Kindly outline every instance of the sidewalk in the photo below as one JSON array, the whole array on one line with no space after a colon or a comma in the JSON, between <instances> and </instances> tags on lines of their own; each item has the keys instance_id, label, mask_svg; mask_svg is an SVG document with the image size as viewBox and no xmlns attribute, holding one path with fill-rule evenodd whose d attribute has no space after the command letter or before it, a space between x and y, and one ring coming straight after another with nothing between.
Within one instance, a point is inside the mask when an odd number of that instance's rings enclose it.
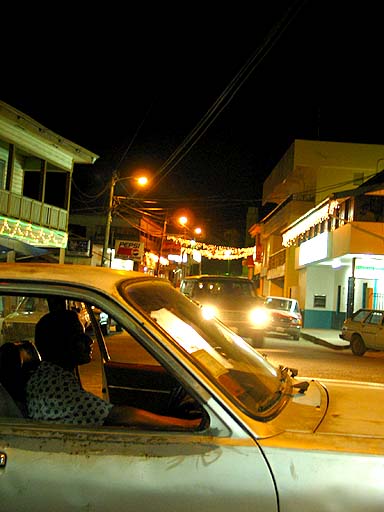
<instances>
[{"instance_id":1,"label":"sidewalk","mask_svg":"<svg viewBox=\"0 0 384 512\"><path fill-rule=\"evenodd\" d=\"M303 328L301 332L301 337L316 344L322 345L332 349L338 350L342 350L350 348L350 343L339 338L341 330L329 329L309 329Z\"/></svg>"}]
</instances>

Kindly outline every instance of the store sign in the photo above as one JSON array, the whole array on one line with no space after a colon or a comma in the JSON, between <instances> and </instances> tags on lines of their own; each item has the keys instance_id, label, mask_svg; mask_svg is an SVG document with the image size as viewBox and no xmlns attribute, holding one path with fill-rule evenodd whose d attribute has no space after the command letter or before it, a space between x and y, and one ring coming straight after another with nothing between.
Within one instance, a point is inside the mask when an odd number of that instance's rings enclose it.
<instances>
[{"instance_id":1,"label":"store sign","mask_svg":"<svg viewBox=\"0 0 384 512\"><path fill-rule=\"evenodd\" d=\"M359 278L376 280L380 279L384 279L384 263L383 259L363 258L356 258L354 277Z\"/></svg>"},{"instance_id":2,"label":"store sign","mask_svg":"<svg viewBox=\"0 0 384 512\"><path fill-rule=\"evenodd\" d=\"M143 257L144 253L144 242L121 240L117 240L115 244L115 258L124 259L129 259L135 261L141 261Z\"/></svg>"}]
</instances>

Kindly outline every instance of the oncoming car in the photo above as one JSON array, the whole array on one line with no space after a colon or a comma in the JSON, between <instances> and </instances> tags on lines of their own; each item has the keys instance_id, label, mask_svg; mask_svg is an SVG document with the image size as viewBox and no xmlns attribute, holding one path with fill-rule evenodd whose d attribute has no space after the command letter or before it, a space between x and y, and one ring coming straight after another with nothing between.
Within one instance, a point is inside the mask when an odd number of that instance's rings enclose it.
<instances>
[{"instance_id":1,"label":"oncoming car","mask_svg":"<svg viewBox=\"0 0 384 512\"><path fill-rule=\"evenodd\" d=\"M258 296L254 282L248 279L241 277L206 275L199 276L189 276L182 279L180 289L183 294L201 305L206 316L215 316L241 336L250 340L250 344L260 348L263 343L265 328L269 317L263 303L263 298Z\"/></svg>"},{"instance_id":2,"label":"oncoming car","mask_svg":"<svg viewBox=\"0 0 384 512\"><path fill-rule=\"evenodd\" d=\"M202 309L173 287L168 280L139 273L97 267L40 263L2 263L1 267L0 296L3 302L16 296L49 298L48 304L64 307L72 300L83 302L89 311L94 330L93 360L79 367L75 377L83 389L114 405L137 407L156 414L194 420L189 427L156 426L143 428L132 421L114 425L33 420L14 398L15 386L20 388L39 371L44 363L36 354L35 360L6 360L4 346L19 351L23 343L7 342L0 347L0 461L0 491L2 510L9 512L90 510L98 512L127 510L184 512L188 510L231 512L278 512L316 511L381 512L384 501L384 385L304 378L284 364L273 364L237 334L215 318L205 319ZM106 312L123 330L106 338L93 314L94 308ZM60 411L60 401L54 405Z\"/></svg>"},{"instance_id":3,"label":"oncoming car","mask_svg":"<svg viewBox=\"0 0 384 512\"><path fill-rule=\"evenodd\" d=\"M343 322L340 338L350 342L351 349L354 355L363 356L366 351L373 350L384 351L384 310L366 309L359 309Z\"/></svg>"}]
</instances>

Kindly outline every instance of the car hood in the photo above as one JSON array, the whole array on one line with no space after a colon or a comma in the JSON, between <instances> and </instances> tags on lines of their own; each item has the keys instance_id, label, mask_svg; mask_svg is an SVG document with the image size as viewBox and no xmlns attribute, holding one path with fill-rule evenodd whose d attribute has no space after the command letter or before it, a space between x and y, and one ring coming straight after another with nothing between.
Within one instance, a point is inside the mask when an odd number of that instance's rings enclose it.
<instances>
[{"instance_id":1,"label":"car hood","mask_svg":"<svg viewBox=\"0 0 384 512\"><path fill-rule=\"evenodd\" d=\"M307 450L309 454L314 451L377 454L384 454L384 402L382 398L384 394L384 384L376 384L348 381L322 380L320 387L318 381L311 381L312 396L306 392L299 399L301 407L293 399L276 421L275 432L270 431L270 435L260 436L259 441L264 448L281 448ZM313 391L317 389L320 393L320 402Z\"/></svg>"},{"instance_id":2,"label":"car hood","mask_svg":"<svg viewBox=\"0 0 384 512\"><path fill-rule=\"evenodd\" d=\"M327 410L325 416L317 429L317 433L355 436L374 437L384 439L384 385L382 384L329 380L323 380L322 383L325 387L328 393L329 401Z\"/></svg>"},{"instance_id":3,"label":"car hood","mask_svg":"<svg viewBox=\"0 0 384 512\"><path fill-rule=\"evenodd\" d=\"M288 311L282 310L269 309L268 307L268 311L272 316L279 317L285 317L289 318L294 317L299 318L299 314Z\"/></svg>"}]
</instances>

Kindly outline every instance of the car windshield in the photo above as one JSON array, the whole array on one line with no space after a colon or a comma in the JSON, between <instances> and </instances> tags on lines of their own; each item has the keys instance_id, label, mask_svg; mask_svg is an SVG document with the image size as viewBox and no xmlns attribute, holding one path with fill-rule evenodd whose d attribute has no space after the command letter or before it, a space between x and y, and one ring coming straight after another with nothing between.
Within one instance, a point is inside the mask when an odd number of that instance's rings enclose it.
<instances>
[{"instance_id":1,"label":"car windshield","mask_svg":"<svg viewBox=\"0 0 384 512\"><path fill-rule=\"evenodd\" d=\"M194 298L213 297L222 297L227 296L231 297L236 296L241 296L256 297L256 294L252 284L246 281L243 282L234 280L235 281L209 280L199 281L194 292Z\"/></svg>"},{"instance_id":2,"label":"car windshield","mask_svg":"<svg viewBox=\"0 0 384 512\"><path fill-rule=\"evenodd\" d=\"M291 305L291 301L287 300L288 299L274 298L268 298L265 302L266 307L270 309L274 309L286 311L290 311Z\"/></svg>"},{"instance_id":3,"label":"car windshield","mask_svg":"<svg viewBox=\"0 0 384 512\"><path fill-rule=\"evenodd\" d=\"M291 384L291 380L287 372L275 367L241 338L215 319L204 319L204 311L166 283L159 280L156 284L143 282L127 283L121 287L121 293L127 301L140 307L154 321L172 337L177 345L184 350L205 375L247 414L257 419L267 420L275 416L285 404Z\"/></svg>"}]
</instances>

